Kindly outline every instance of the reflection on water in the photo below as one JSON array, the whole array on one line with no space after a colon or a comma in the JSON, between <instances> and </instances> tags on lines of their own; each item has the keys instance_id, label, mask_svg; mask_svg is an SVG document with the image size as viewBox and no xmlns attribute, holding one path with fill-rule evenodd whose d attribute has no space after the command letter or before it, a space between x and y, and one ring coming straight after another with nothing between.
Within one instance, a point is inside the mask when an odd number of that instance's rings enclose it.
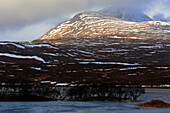
<instances>
[{"instance_id":1,"label":"reflection on water","mask_svg":"<svg viewBox=\"0 0 170 113\"><path fill-rule=\"evenodd\" d=\"M99 102L94 101L90 102L61 102L63 101L57 102L0 102L0 113L57 113L55 112L62 113L89 113L87 112L96 113L140 113L169 113L170 108L161 109L163 108L150 108L138 107L134 105L145 101L154 100L162 100L170 103L170 89L146 89L146 94L142 96L139 99L142 101L134 102L127 102L103 102L99 101Z\"/></svg>"}]
</instances>

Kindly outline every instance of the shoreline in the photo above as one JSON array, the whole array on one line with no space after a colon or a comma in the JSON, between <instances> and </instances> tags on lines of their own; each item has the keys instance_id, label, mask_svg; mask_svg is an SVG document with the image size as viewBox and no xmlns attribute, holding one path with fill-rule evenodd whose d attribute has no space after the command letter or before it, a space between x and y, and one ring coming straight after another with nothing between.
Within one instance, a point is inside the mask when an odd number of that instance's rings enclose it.
<instances>
[{"instance_id":1,"label":"shoreline","mask_svg":"<svg viewBox=\"0 0 170 113\"><path fill-rule=\"evenodd\" d=\"M170 89L170 87L142 87L145 89Z\"/></svg>"}]
</instances>

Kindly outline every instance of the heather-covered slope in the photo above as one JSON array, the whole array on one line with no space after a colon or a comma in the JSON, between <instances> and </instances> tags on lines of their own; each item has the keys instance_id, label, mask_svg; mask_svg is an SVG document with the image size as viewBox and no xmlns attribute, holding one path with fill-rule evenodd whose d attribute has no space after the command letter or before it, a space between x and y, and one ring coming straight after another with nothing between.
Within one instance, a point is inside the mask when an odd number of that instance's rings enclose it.
<instances>
[{"instance_id":1,"label":"heather-covered slope","mask_svg":"<svg viewBox=\"0 0 170 113\"><path fill-rule=\"evenodd\" d=\"M163 85L170 84L170 58L169 60L170 52L170 40L137 39L133 39L117 37L102 37L100 38L80 38L62 38L55 40L40 42L38 42L39 44L34 43L28 44L19 43L3 42L0 43L0 78L1 76L0 83L18 83L26 81L47 83L53 85L63 85L87 83L102 83L125 84L133 84L156 85ZM44 43L51 43L49 44L42 44Z\"/></svg>"}]
</instances>

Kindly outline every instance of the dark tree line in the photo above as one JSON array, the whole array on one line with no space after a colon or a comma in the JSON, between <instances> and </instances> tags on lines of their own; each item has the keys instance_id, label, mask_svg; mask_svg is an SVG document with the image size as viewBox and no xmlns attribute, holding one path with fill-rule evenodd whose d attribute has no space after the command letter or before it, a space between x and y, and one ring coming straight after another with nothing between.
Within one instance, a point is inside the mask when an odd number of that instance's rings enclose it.
<instances>
[{"instance_id":1,"label":"dark tree line","mask_svg":"<svg viewBox=\"0 0 170 113\"><path fill-rule=\"evenodd\" d=\"M29 83L30 82L27 83L11 84L10 83L6 84L0 84L0 94L7 95L13 95L15 94L25 96L26 99L28 95L31 96L36 96L44 98L46 98L46 100L124 100L128 99L135 100L141 95L145 93L144 87L143 89L141 86L142 85L125 85L105 84L83 84L70 87L72 86L68 86L62 87L54 86L56 87L46 84L41 84Z\"/></svg>"},{"instance_id":2,"label":"dark tree line","mask_svg":"<svg viewBox=\"0 0 170 113\"><path fill-rule=\"evenodd\" d=\"M69 98L74 100L75 98L75 100L82 99L96 98L100 100L111 99L111 100L114 99L130 99L135 100L141 95L145 93L144 87L143 89L141 86L142 85L120 85L104 84L91 84L93 85L88 85L72 87L69 91L68 94Z\"/></svg>"}]
</instances>

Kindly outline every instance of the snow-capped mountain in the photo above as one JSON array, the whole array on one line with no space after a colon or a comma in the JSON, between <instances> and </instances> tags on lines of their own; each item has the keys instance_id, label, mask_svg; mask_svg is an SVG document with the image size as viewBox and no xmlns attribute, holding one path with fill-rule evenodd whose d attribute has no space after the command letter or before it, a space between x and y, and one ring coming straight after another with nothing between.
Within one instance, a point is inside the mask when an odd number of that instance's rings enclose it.
<instances>
[{"instance_id":1,"label":"snow-capped mountain","mask_svg":"<svg viewBox=\"0 0 170 113\"><path fill-rule=\"evenodd\" d=\"M60 24L52 29L41 37L33 41L27 42L0 42L0 81L0 85L9 87L9 84L13 83L19 86L20 83L36 84L43 83L53 86L57 86L63 84L69 84L71 87L77 84L90 83L98 83L129 84L140 84L151 85L170 84L170 58L169 60L170 52L170 22L162 21L148 21L140 22L133 22L134 16L131 16L131 21L127 21L130 16L116 16L103 14L96 12L84 12L76 15L71 19ZM126 18L126 21L121 19ZM53 39L55 40L48 40Z\"/></svg>"},{"instance_id":2,"label":"snow-capped mountain","mask_svg":"<svg viewBox=\"0 0 170 113\"><path fill-rule=\"evenodd\" d=\"M147 38L169 38L170 34L169 29L170 31L170 22L160 21L151 21L139 22L135 22L123 20L121 19L123 18L130 17L126 19L128 20L129 18L134 19L133 17L125 16L120 19L121 18L114 18L117 17L103 15L99 13L93 12L83 12L85 13L80 13L76 15L70 20L64 22L53 28L48 32L44 35L36 40L45 40L49 39L66 38L74 38L87 37L91 38L109 36L117 36L128 37ZM143 20L151 20L145 16L143 16ZM135 19L136 21L137 19L138 15Z\"/></svg>"},{"instance_id":3,"label":"snow-capped mountain","mask_svg":"<svg viewBox=\"0 0 170 113\"><path fill-rule=\"evenodd\" d=\"M111 8L106 8L99 11L98 11L99 13L107 16L111 16L124 20L138 22L149 21L153 20L152 19L142 12L138 10L134 9L131 9L127 8L129 9L123 8L117 8L109 7Z\"/></svg>"}]
</instances>

